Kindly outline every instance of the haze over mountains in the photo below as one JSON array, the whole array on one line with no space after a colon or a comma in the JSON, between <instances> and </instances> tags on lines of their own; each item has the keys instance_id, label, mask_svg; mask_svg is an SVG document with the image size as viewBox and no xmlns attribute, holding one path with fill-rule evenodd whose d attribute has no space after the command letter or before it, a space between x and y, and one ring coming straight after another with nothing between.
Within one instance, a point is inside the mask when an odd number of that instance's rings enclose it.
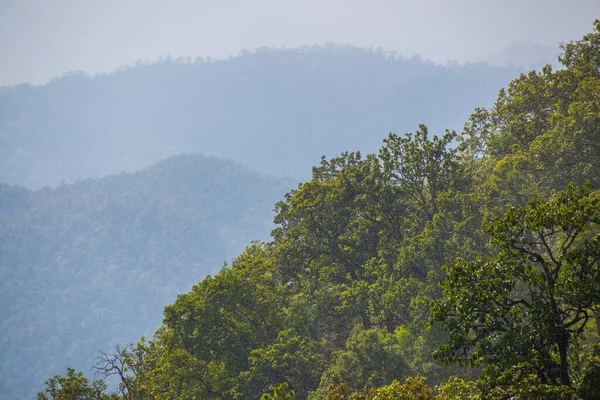
<instances>
[{"instance_id":1,"label":"haze over mountains","mask_svg":"<svg viewBox=\"0 0 600 400\"><path fill-rule=\"evenodd\" d=\"M349 149L371 152L378 148L382 138L390 131L401 133L415 129L419 123L427 123L433 133L442 133L446 128L459 130L474 107L489 105L495 97L497 90L517 73L517 69L493 67L482 64L438 65L415 58L403 58L393 54L344 46L331 45L294 49L266 49L221 61L200 60L188 62L170 60L127 68L110 74L91 77L81 74L69 74L41 86L20 85L0 88L0 181L35 188L126 171L136 171L173 154L194 152L234 160L263 173L302 179L309 178L310 167L318 162L322 154L332 156Z\"/></svg>"},{"instance_id":2,"label":"haze over mountains","mask_svg":"<svg viewBox=\"0 0 600 400\"><path fill-rule=\"evenodd\" d=\"M168 2L156 0L104 0L100 2L72 0L53 2L34 0L0 1L0 46L3 56L0 60L0 85L25 82L42 83L67 71L78 70L94 73L104 73L140 60L157 60L160 56L185 57L211 57L222 59L239 54L244 49L254 49L264 46L289 48L330 42L350 44L361 47L380 47L408 56L416 54L439 63L455 60L459 62L493 62L491 56L516 43L530 43L553 47L553 56L560 41L576 40L586 33L594 17L600 14L600 3L596 0L578 0L574 3L561 0L509 0L490 2L467 0L430 0L418 2L410 0L374 0L368 1L306 0L298 3L269 0L222 2L179 0ZM523 65L518 58L509 57L518 66ZM508 65L501 59L501 65Z\"/></svg>"},{"instance_id":3,"label":"haze over mountains","mask_svg":"<svg viewBox=\"0 0 600 400\"><path fill-rule=\"evenodd\" d=\"M556 54L559 48L552 46L546 46L539 43L531 42L514 43L509 46L504 47L497 53L487 58L489 64L495 66L511 66L526 69L537 69L546 64L550 64L556 67L558 64Z\"/></svg>"}]
</instances>

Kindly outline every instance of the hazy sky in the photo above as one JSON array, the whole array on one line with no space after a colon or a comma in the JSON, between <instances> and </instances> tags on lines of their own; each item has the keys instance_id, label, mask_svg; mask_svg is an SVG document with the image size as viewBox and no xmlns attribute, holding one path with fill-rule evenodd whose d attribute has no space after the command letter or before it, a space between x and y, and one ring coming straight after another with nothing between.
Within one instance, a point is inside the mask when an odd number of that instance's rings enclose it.
<instances>
[{"instance_id":1,"label":"hazy sky","mask_svg":"<svg viewBox=\"0 0 600 400\"><path fill-rule=\"evenodd\" d=\"M262 46L290 47L331 42L380 47L406 55L419 54L436 62L489 60L502 50L516 43L555 46L560 42L579 38L592 30L592 21L600 16L600 0L378 0L195 0L0 0L0 85L23 82L42 83L55 76L75 70L93 73L109 71L137 60L154 60L161 56L223 58Z\"/></svg>"}]
</instances>

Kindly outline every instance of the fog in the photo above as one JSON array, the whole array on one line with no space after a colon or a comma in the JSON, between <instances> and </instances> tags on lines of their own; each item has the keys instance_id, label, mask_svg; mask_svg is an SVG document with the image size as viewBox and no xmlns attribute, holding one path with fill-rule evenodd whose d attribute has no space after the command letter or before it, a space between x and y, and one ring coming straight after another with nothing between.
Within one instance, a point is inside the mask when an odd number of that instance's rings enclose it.
<instances>
[{"instance_id":1,"label":"fog","mask_svg":"<svg viewBox=\"0 0 600 400\"><path fill-rule=\"evenodd\" d=\"M567 1L519 0L487 2L472 0L444 1L375 0L368 2L361 1L309 0L298 2L275 0L236 1L226 0L217 2L180 0L166 2L157 0L103 1L77 0L46 1L40 0L3 0L0 5L0 85L15 84L23 82L40 83L69 71L104 72L142 60L155 60L161 57L203 57L224 58L263 46L292 47L330 42L378 47L408 56L416 54L439 63L486 61L496 64L526 64L538 61L547 62L557 51L557 44L561 41L577 39L590 30L593 19L600 15L600 2L592 0Z\"/></svg>"}]
</instances>

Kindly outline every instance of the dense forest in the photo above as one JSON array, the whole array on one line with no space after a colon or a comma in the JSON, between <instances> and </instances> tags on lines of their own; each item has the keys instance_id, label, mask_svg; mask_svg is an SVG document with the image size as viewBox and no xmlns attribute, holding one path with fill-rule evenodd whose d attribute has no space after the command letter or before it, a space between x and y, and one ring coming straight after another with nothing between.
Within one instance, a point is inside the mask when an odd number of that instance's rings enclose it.
<instances>
[{"instance_id":1,"label":"dense forest","mask_svg":"<svg viewBox=\"0 0 600 400\"><path fill-rule=\"evenodd\" d=\"M230 162L197 155L179 155L134 174L122 174L34 191L14 186L0 185L0 329L0 399L33 399L39 388L35 384L63 370L65 364L88 371L99 350L131 341L143 334L151 335L160 323L163 306L174 301L177 293L186 292L207 274L217 272L224 262L239 254L251 240L268 238L273 207L292 183L262 176Z\"/></svg>"},{"instance_id":2,"label":"dense forest","mask_svg":"<svg viewBox=\"0 0 600 400\"><path fill-rule=\"evenodd\" d=\"M66 393L80 393L80 398L131 399L373 399L596 399L600 397L600 56L600 21L595 21L595 30L579 41L563 44L559 70L548 67L520 75L501 91L492 108L474 111L460 134L449 131L433 136L425 126L405 135L390 134L376 154L342 153L339 157L325 158L312 171L312 179L299 185L277 204L272 241L251 243L229 267L207 277L164 309L163 324L150 339L100 352L93 381L73 369L49 379L39 399L61 398ZM118 378L118 393L107 395L103 378Z\"/></svg>"},{"instance_id":3,"label":"dense forest","mask_svg":"<svg viewBox=\"0 0 600 400\"><path fill-rule=\"evenodd\" d=\"M324 153L330 157L349 149L360 149L364 152L375 152L382 136L391 131L406 131L427 120L431 129L460 128L474 107L490 105L498 88L506 84L519 69L493 67L483 64L439 65L416 58L405 58L385 52L337 45L293 49L264 49L223 60L171 60L128 67L109 74L95 76L73 73L39 86L21 85L0 88L0 182L24 186L30 189L88 178L137 171L178 153L199 153L235 161L266 174L305 180L310 178L310 169Z\"/></svg>"}]
</instances>

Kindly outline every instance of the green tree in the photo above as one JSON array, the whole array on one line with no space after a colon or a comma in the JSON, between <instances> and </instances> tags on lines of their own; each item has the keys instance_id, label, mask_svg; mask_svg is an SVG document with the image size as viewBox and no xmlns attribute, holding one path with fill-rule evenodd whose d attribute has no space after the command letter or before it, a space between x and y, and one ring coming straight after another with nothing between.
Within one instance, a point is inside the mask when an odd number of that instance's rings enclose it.
<instances>
[{"instance_id":1,"label":"green tree","mask_svg":"<svg viewBox=\"0 0 600 400\"><path fill-rule=\"evenodd\" d=\"M427 385L424 377L419 376L415 377L406 377L404 384L397 380L392 381L390 384L382 386L378 388L372 387L367 387L362 390L355 390L349 387L346 383L330 385L320 398L328 400L370 400L374 399L389 400L435 400L434 391ZM447 398L442 398L439 400L450 400Z\"/></svg>"},{"instance_id":2,"label":"green tree","mask_svg":"<svg viewBox=\"0 0 600 400\"><path fill-rule=\"evenodd\" d=\"M402 331L390 334L385 329L375 328L365 330L359 325L352 332L347 342L346 348L337 352L328 369L324 374L321 383L321 392L331 384L347 382L350 387L358 389L368 386L378 386L391 383L394 379L398 379L410 372L402 351L404 345L403 340L404 336Z\"/></svg>"},{"instance_id":3,"label":"green tree","mask_svg":"<svg viewBox=\"0 0 600 400\"><path fill-rule=\"evenodd\" d=\"M589 358L585 364L585 366L583 378L578 388L578 395L584 400L590 400L600 398L600 345L596 344L594 347Z\"/></svg>"},{"instance_id":4,"label":"green tree","mask_svg":"<svg viewBox=\"0 0 600 400\"><path fill-rule=\"evenodd\" d=\"M116 346L113 352L109 353L101 351L93 368L95 371L95 376L99 376L105 380L115 376L118 380L118 391L122 399L127 400L142 400L150 396L148 392L141 383L143 380L141 376L148 365L144 360L150 351L151 347L146 341L143 336L137 345L130 344L126 347Z\"/></svg>"},{"instance_id":5,"label":"green tree","mask_svg":"<svg viewBox=\"0 0 600 400\"><path fill-rule=\"evenodd\" d=\"M374 156L369 156L362 161L360 153L345 153L340 157L327 161L323 159L320 167L314 168L313 179L287 195L286 201L278 203L275 221L280 226L273 231L273 236L277 244L276 253L283 277L291 282L300 289L311 293L319 289L321 285L347 283L351 280L360 279L365 262L376 253L379 241L378 235L383 223L380 218L378 195L382 195L380 165Z\"/></svg>"},{"instance_id":6,"label":"green tree","mask_svg":"<svg viewBox=\"0 0 600 400\"><path fill-rule=\"evenodd\" d=\"M295 400L295 392L292 390L287 390L288 385L286 381L275 388L273 395L265 393L261 396L261 400Z\"/></svg>"},{"instance_id":7,"label":"green tree","mask_svg":"<svg viewBox=\"0 0 600 400\"><path fill-rule=\"evenodd\" d=\"M449 146L457 136L454 132L446 132L441 138L436 135L429 139L426 125L420 125L419 129L414 134L408 133L403 137L390 133L379 153L384 169L389 176L393 185L399 189L399 195L409 200L406 204L410 206L413 218L417 224L416 230L423 227L426 221L431 220L438 211L438 198L441 193L457 185L457 173L458 165L456 157L457 150Z\"/></svg>"},{"instance_id":8,"label":"green tree","mask_svg":"<svg viewBox=\"0 0 600 400\"><path fill-rule=\"evenodd\" d=\"M317 343L309 339L301 337L292 330L281 331L273 343L264 348L252 350L249 357L251 365L248 371L242 372L241 380L246 382L243 392L246 398L255 397L264 392L266 388L283 381L290 384L298 398L305 399L308 391L314 390L318 386L324 367L324 360L318 350Z\"/></svg>"},{"instance_id":9,"label":"green tree","mask_svg":"<svg viewBox=\"0 0 600 400\"><path fill-rule=\"evenodd\" d=\"M110 396L105 393L107 387L105 381L95 380L91 382L84 376L82 372L77 372L72 368L67 368L67 372L66 376L57 375L47 380L44 392L39 392L37 396L38 400L48 400L52 399L59 400L104 400L117 399L117 396Z\"/></svg>"},{"instance_id":10,"label":"green tree","mask_svg":"<svg viewBox=\"0 0 600 400\"><path fill-rule=\"evenodd\" d=\"M284 287L279 285L274 274L267 245L256 243L249 247L235 260L230 268L224 268L214 276L208 276L188 293L179 296L175 302L165 308L164 326L159 339L159 354L155 368L164 370L165 374L156 378L162 382L169 382L169 375L180 376L181 390L208 398L233 398L238 375L250 367L249 357L252 350L263 348L273 342L283 327L285 300Z\"/></svg>"},{"instance_id":11,"label":"green tree","mask_svg":"<svg viewBox=\"0 0 600 400\"><path fill-rule=\"evenodd\" d=\"M196 398L209 399L233 399L235 394L235 372L227 368L225 361L215 360L207 361L194 357L184 348L172 330L164 326L158 330L153 339L146 346L142 368L138 372L135 379L137 392L143 394L140 398L145 399L150 398L159 400L174 399L192 399Z\"/></svg>"},{"instance_id":12,"label":"green tree","mask_svg":"<svg viewBox=\"0 0 600 400\"><path fill-rule=\"evenodd\" d=\"M448 275L441 283L444 297L434 303L431 316L449 333L449 341L438 349L436 355L446 361L492 366L503 372L522 362L532 366L542 384L571 386L572 382L569 370L569 346L575 337L583 332L600 300L600 195L589 187L577 188L570 186L547 201L537 200L522 208L512 208L501 218L488 223L485 230L491 235L490 245L498 248L498 256L467 262L459 260L447 269Z\"/></svg>"},{"instance_id":13,"label":"green tree","mask_svg":"<svg viewBox=\"0 0 600 400\"><path fill-rule=\"evenodd\" d=\"M548 65L540 71L532 71L513 80L506 88L501 90L494 106L490 111L479 109L474 113L465 129L463 148L476 157L480 154L484 155L475 169L479 191L484 194L492 215L501 215L507 204L523 206L532 198L548 196L552 190L561 190L571 181L580 185L590 180L596 188L600 183L600 176L597 161L600 156L600 142L597 137L600 126L600 35L600 21L595 20L594 31L586 35L580 40L561 45L563 53L558 57L564 68L554 70Z\"/></svg>"}]
</instances>

